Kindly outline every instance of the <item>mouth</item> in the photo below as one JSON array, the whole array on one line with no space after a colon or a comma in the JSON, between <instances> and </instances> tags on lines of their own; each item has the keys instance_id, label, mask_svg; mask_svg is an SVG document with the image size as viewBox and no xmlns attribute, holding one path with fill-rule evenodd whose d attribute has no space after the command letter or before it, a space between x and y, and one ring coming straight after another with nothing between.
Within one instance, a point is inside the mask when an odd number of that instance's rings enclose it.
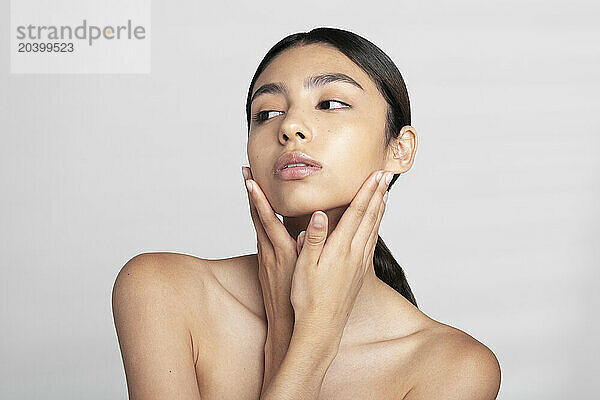
<instances>
[{"instance_id":1,"label":"mouth","mask_svg":"<svg viewBox=\"0 0 600 400\"><path fill-rule=\"evenodd\" d=\"M283 180L292 180L301 179L306 177L315 173L321 169L321 167L303 164L296 164L298 163L285 166L281 169L276 172L276 176Z\"/></svg>"},{"instance_id":2,"label":"mouth","mask_svg":"<svg viewBox=\"0 0 600 400\"><path fill-rule=\"evenodd\" d=\"M296 179L300 179L312 174L323 168L320 163L307 154L302 152L297 151L295 152L290 152L282 154L277 160L274 167L274 174L278 177L284 180Z\"/></svg>"}]
</instances>

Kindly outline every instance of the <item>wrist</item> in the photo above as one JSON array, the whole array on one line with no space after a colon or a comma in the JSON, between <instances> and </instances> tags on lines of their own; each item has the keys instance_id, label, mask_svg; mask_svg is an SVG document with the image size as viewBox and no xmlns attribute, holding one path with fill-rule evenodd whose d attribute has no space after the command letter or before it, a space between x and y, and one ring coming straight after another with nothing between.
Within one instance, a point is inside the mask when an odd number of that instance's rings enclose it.
<instances>
[{"instance_id":1,"label":"wrist","mask_svg":"<svg viewBox=\"0 0 600 400\"><path fill-rule=\"evenodd\" d=\"M339 337L341 338L347 319L340 319L336 313L323 310L313 311L301 313L296 313L294 322L295 326L299 326L302 330L323 336L330 337Z\"/></svg>"},{"instance_id":2,"label":"wrist","mask_svg":"<svg viewBox=\"0 0 600 400\"><path fill-rule=\"evenodd\" d=\"M268 317L273 316L279 318L292 318L293 321L294 310L290 298L289 291L270 291L261 287L263 295L263 303L265 307L265 311Z\"/></svg>"},{"instance_id":3,"label":"wrist","mask_svg":"<svg viewBox=\"0 0 600 400\"><path fill-rule=\"evenodd\" d=\"M288 299L288 304L285 303L285 301L273 302L265 302L265 313L267 321L267 325L269 329L288 329L289 327L293 327L295 317L294 310L291 304Z\"/></svg>"},{"instance_id":4,"label":"wrist","mask_svg":"<svg viewBox=\"0 0 600 400\"><path fill-rule=\"evenodd\" d=\"M277 319L273 321L269 320L267 324L267 329L266 338L267 342L279 341L283 340L287 340L288 342L292 335L294 328L294 324L293 319L283 320Z\"/></svg>"},{"instance_id":5,"label":"wrist","mask_svg":"<svg viewBox=\"0 0 600 400\"><path fill-rule=\"evenodd\" d=\"M291 317L281 316L268 316L265 348L270 350L285 347L287 350L294 328L294 320L293 313Z\"/></svg>"},{"instance_id":6,"label":"wrist","mask_svg":"<svg viewBox=\"0 0 600 400\"><path fill-rule=\"evenodd\" d=\"M321 319L301 318L295 321L291 342L299 342L321 353L334 357L337 353L343 332L343 328L339 329L334 326L327 326Z\"/></svg>"}]
</instances>

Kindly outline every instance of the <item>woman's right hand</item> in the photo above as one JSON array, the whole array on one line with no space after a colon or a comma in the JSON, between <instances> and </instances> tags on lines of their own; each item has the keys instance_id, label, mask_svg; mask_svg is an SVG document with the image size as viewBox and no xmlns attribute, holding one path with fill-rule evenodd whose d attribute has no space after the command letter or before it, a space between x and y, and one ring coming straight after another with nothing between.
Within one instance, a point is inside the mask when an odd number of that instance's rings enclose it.
<instances>
[{"instance_id":1,"label":"woman's right hand","mask_svg":"<svg viewBox=\"0 0 600 400\"><path fill-rule=\"evenodd\" d=\"M261 287L267 320L267 332L264 348L265 358L262 389L260 395L269 385L271 380L283 361L288 350L294 328L294 311L290 299L291 282L296 263L300 241L292 238L285 227L278 218L257 182L253 180L250 168L242 167L247 188L251 214L257 236L258 264L258 275Z\"/></svg>"},{"instance_id":2,"label":"woman's right hand","mask_svg":"<svg viewBox=\"0 0 600 400\"><path fill-rule=\"evenodd\" d=\"M278 218L262 190L253 178L250 168L242 167L246 184L250 183L253 191L247 190L252 220L256 231L257 239L258 265L258 275L262 290L264 303L269 325L277 324L286 322L293 329L294 314L290 299L291 282L300 246L300 240L296 240L290 236L287 230Z\"/></svg>"}]
</instances>

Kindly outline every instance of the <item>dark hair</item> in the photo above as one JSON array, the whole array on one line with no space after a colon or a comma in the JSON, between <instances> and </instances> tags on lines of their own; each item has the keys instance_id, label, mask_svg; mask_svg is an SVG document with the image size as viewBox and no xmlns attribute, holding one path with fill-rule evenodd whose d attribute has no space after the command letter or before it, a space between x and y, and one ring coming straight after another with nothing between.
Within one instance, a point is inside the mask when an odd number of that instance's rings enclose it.
<instances>
[{"instance_id":1,"label":"dark hair","mask_svg":"<svg viewBox=\"0 0 600 400\"><path fill-rule=\"evenodd\" d=\"M298 46L319 43L333 46L343 53L369 75L387 102L388 106L385 129L386 140L385 147L387 147L392 139L397 137L402 127L411 123L410 104L407 90L402 76L395 64L383 51L370 41L354 33L341 29L325 27L320 27L307 32L302 32L289 35L278 42L269 50L259 65L250 84L246 105L247 124L249 133L251 118L251 98L254 85L258 77L272 60L276 56L285 50ZM402 268L396 261L380 236L378 237L373 260L376 276L398 292L418 308L417 303L408 283ZM394 174L387 190L390 189L400 174Z\"/></svg>"}]
</instances>

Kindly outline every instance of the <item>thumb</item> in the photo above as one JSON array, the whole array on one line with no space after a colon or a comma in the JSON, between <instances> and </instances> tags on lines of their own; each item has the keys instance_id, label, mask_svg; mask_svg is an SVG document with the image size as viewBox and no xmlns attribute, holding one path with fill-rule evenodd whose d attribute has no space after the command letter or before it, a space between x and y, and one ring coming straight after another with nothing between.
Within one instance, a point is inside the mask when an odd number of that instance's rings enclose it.
<instances>
[{"instance_id":1,"label":"thumb","mask_svg":"<svg viewBox=\"0 0 600 400\"><path fill-rule=\"evenodd\" d=\"M328 223L327 216L324 212L318 211L313 214L306 231L302 238L303 240L299 257L305 261L313 263L317 262L320 256L326 240Z\"/></svg>"}]
</instances>

